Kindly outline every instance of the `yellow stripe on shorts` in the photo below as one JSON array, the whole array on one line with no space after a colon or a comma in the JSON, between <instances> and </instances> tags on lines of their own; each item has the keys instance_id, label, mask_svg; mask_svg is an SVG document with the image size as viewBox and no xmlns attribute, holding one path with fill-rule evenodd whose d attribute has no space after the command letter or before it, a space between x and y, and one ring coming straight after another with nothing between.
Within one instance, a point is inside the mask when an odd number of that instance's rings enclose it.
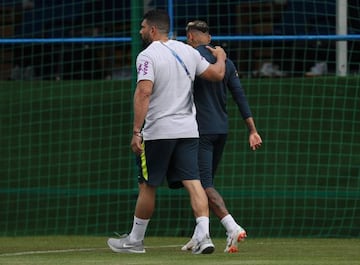
<instances>
[{"instance_id":1,"label":"yellow stripe on shorts","mask_svg":"<svg viewBox=\"0 0 360 265\"><path fill-rule=\"evenodd\" d=\"M148 174L146 160L145 150L145 146L144 142L142 143L143 151L140 156L141 160L141 166L143 178L147 181L148 179Z\"/></svg>"}]
</instances>

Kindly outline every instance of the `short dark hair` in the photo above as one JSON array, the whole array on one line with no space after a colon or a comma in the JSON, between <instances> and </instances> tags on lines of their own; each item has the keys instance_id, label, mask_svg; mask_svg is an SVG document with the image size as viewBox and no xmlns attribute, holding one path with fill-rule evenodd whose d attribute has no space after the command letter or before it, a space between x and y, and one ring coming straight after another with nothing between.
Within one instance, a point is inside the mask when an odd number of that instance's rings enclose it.
<instances>
[{"instance_id":1,"label":"short dark hair","mask_svg":"<svg viewBox=\"0 0 360 265\"><path fill-rule=\"evenodd\" d=\"M209 28L206 22L201 20L196 20L189 22L186 27L186 30L187 32L191 30L196 30L200 31L204 33L208 33L209 32Z\"/></svg>"},{"instance_id":2,"label":"short dark hair","mask_svg":"<svg viewBox=\"0 0 360 265\"><path fill-rule=\"evenodd\" d=\"M167 12L163 10L150 10L144 14L143 19L147 21L149 23L148 24L156 26L159 30L160 31L164 33L169 33L170 29L170 20L169 16Z\"/></svg>"}]
</instances>

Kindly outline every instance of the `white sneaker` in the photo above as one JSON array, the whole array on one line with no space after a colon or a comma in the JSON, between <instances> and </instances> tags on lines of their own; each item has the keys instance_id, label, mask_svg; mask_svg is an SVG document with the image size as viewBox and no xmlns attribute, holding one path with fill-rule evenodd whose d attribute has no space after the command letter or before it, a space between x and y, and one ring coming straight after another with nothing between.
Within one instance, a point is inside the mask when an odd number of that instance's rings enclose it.
<instances>
[{"instance_id":1,"label":"white sneaker","mask_svg":"<svg viewBox=\"0 0 360 265\"><path fill-rule=\"evenodd\" d=\"M312 66L310 71L305 73L305 76L310 77L321 76L326 75L328 71L327 64L326 62L318 62L320 63L316 63L313 67Z\"/></svg>"},{"instance_id":2,"label":"white sneaker","mask_svg":"<svg viewBox=\"0 0 360 265\"><path fill-rule=\"evenodd\" d=\"M130 242L128 234L124 234L120 239L114 238L109 238L107 242L108 245L112 251L119 253L143 253L147 252L145 250L143 241L135 242Z\"/></svg>"},{"instance_id":3,"label":"white sneaker","mask_svg":"<svg viewBox=\"0 0 360 265\"><path fill-rule=\"evenodd\" d=\"M275 77L286 77L287 75L286 73L280 70L278 65L273 65L273 69L272 76Z\"/></svg>"},{"instance_id":4,"label":"white sneaker","mask_svg":"<svg viewBox=\"0 0 360 265\"><path fill-rule=\"evenodd\" d=\"M196 243L193 239L191 239L180 249L183 251L188 251L192 250Z\"/></svg>"},{"instance_id":5,"label":"white sneaker","mask_svg":"<svg viewBox=\"0 0 360 265\"><path fill-rule=\"evenodd\" d=\"M192 249L192 253L195 254L210 254L214 252L215 248L215 247L210 238L209 235L206 235L201 241L197 242L196 243Z\"/></svg>"},{"instance_id":6,"label":"white sneaker","mask_svg":"<svg viewBox=\"0 0 360 265\"><path fill-rule=\"evenodd\" d=\"M279 66L269 62L265 63L263 63L259 71L255 72L255 76L256 75L260 77L285 77L286 75L286 73L280 70L279 71Z\"/></svg>"},{"instance_id":7,"label":"white sneaker","mask_svg":"<svg viewBox=\"0 0 360 265\"><path fill-rule=\"evenodd\" d=\"M271 63L263 63L259 71L259 77L272 77L273 75L273 64Z\"/></svg>"},{"instance_id":8,"label":"white sneaker","mask_svg":"<svg viewBox=\"0 0 360 265\"><path fill-rule=\"evenodd\" d=\"M235 230L235 231L228 235L227 240L227 244L225 249L224 252L230 253L234 253L238 252L238 242L243 241L247 236L246 232L243 228L239 226L239 228Z\"/></svg>"}]
</instances>

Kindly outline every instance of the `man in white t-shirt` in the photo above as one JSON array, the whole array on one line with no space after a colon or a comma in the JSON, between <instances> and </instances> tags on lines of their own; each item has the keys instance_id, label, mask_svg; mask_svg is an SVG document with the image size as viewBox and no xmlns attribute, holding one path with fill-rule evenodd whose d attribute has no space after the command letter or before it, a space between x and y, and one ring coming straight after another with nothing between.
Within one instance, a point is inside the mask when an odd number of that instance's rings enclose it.
<instances>
[{"instance_id":1,"label":"man in white t-shirt","mask_svg":"<svg viewBox=\"0 0 360 265\"><path fill-rule=\"evenodd\" d=\"M215 250L209 234L209 215L208 200L204 190L201 186L198 167L198 152L199 136L196 118L196 112L193 97L193 81L196 75L212 81L220 81L224 78L226 54L221 47L208 47L217 60L215 64L210 64L201 56L199 52L188 45L178 41L168 39L170 20L167 12L156 10L151 10L144 15L140 31L143 41L149 46L138 55L136 63L138 76L136 90L134 96L134 111L133 134L131 145L133 152L137 155L139 168L139 191L131 233L119 239L110 238L107 243L113 251L123 253L145 253L143 241L148 224L155 207L156 188L166 180L170 188L176 188L185 187L190 195L190 201L196 220L195 246L192 252L196 254L210 254Z\"/></svg>"}]
</instances>

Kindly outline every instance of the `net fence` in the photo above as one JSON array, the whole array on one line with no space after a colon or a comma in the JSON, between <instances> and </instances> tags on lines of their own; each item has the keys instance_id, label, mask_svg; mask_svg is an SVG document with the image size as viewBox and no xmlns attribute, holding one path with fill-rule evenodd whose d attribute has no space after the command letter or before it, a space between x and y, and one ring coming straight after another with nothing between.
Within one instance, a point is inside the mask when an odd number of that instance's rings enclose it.
<instances>
[{"instance_id":1,"label":"net fence","mask_svg":"<svg viewBox=\"0 0 360 265\"><path fill-rule=\"evenodd\" d=\"M2 236L22 235L73 234L111 235L113 231L126 232L130 230L137 193L135 160L130 148L132 125L132 98L135 80L134 59L140 50L139 23L143 11L153 7L169 9L169 1L13 1L3 0L0 5L1 36L0 43L0 160L0 224ZM234 218L254 237L285 237L289 236L316 237L358 237L360 233L360 106L359 44L360 18L358 1L348 0L347 32L356 38L347 40L347 77L336 76L336 40L331 39L336 33L336 1L187 1L173 1L171 10L174 36L183 40L185 24L190 20L201 19L208 21L215 44L221 44L237 66L259 131L265 144L255 153L248 148L247 131L236 106L229 97L228 106L230 130L225 152L216 176L216 185ZM195 225L187 196L184 190L170 191L164 186L158 190L157 208L149 226L147 235L164 236L190 236ZM211 215L211 232L213 236L224 236L225 232L216 217ZM253 40L233 40L234 36L265 37ZM300 37L322 35L330 38L312 39ZM280 36L299 36L288 40L274 39Z\"/></svg>"}]
</instances>

